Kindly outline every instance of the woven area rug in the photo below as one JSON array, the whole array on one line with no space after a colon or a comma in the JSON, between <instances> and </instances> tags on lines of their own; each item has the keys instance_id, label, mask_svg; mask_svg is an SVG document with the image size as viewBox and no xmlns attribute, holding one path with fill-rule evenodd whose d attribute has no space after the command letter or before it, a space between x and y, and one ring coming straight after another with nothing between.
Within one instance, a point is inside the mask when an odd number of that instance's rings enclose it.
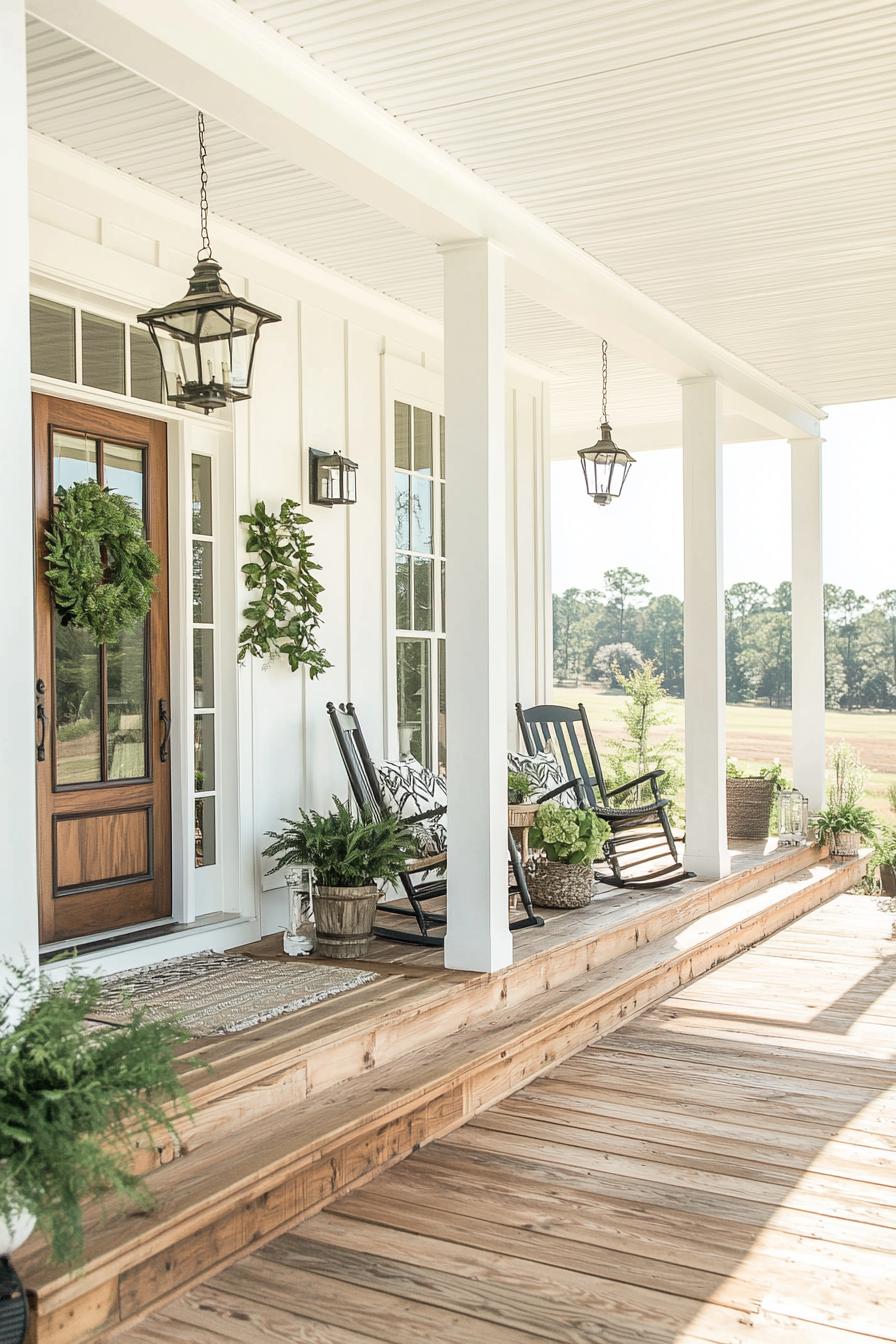
<instances>
[{"instance_id":1,"label":"woven area rug","mask_svg":"<svg viewBox=\"0 0 896 1344\"><path fill-rule=\"evenodd\" d=\"M103 982L103 997L91 1016L96 1022L115 1026L126 1022L138 1008L151 1020L175 1016L193 1038L240 1031L343 993L380 978L372 973L321 965L268 960L244 956L205 952L106 977Z\"/></svg>"}]
</instances>

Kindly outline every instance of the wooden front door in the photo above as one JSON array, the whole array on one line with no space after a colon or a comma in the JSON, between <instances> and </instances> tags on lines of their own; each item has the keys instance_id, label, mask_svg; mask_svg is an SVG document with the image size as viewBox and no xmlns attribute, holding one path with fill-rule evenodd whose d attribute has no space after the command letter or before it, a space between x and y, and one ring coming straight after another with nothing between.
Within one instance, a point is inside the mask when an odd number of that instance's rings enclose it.
<instances>
[{"instance_id":1,"label":"wooden front door","mask_svg":"<svg viewBox=\"0 0 896 1344\"><path fill-rule=\"evenodd\" d=\"M40 929L43 944L116 930L171 915L170 717L167 567L167 482L166 425L149 419L37 395L33 399L35 481L37 798ZM44 537L57 487L92 478L132 499L143 511L148 541L161 562L156 594L145 625L123 633L114 643L98 646L89 632L59 621L45 575Z\"/></svg>"}]
</instances>

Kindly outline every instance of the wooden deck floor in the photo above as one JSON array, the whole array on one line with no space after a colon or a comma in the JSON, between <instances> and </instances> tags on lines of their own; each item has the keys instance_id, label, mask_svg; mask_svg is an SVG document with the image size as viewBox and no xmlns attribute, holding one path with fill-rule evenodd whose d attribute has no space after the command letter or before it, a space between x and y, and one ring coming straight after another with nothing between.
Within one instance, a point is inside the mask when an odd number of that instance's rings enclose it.
<instances>
[{"instance_id":1,"label":"wooden deck floor","mask_svg":"<svg viewBox=\"0 0 896 1344\"><path fill-rule=\"evenodd\" d=\"M119 1336L133 1344L251 1344L269 1340L313 1344L530 1343L534 1340L612 1344L711 1341L721 1344L843 1344L896 1339L896 1157L893 1152L896 943L889 938L893 918L868 898L846 894L713 973L319 1214Z\"/></svg>"}]
</instances>

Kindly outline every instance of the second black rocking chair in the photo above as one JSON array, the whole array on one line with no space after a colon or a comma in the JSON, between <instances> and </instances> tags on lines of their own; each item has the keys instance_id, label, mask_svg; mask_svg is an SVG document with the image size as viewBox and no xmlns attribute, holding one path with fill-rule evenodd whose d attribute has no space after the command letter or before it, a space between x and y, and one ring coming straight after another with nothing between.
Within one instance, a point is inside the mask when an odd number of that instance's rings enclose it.
<instances>
[{"instance_id":1,"label":"second black rocking chair","mask_svg":"<svg viewBox=\"0 0 896 1344\"><path fill-rule=\"evenodd\" d=\"M377 924L373 931L378 937L430 947L441 947L444 943L445 913L426 910L426 902L446 895L447 883L444 874L447 852L413 861L398 879L408 906L393 902L380 903L376 911L415 919L418 932ZM378 816L386 810L379 779L353 705L349 703L337 706L330 701L327 710L356 806L369 808ZM515 885L524 909L524 914L510 921L510 930L542 926L544 921L533 909L520 854L512 835L508 829L508 852ZM444 816L446 809L441 807L429 812L421 812L408 819L419 822ZM426 873L438 874L427 879Z\"/></svg>"},{"instance_id":2,"label":"second black rocking chair","mask_svg":"<svg viewBox=\"0 0 896 1344\"><path fill-rule=\"evenodd\" d=\"M610 826L611 834L604 847L605 858L611 872L598 874L599 881L609 885L630 888L654 888L672 884L695 875L683 869L668 814L670 800L660 796L659 783L665 772L654 770L612 789L607 789L595 741L584 705L580 703L576 709L553 705L539 705L526 710L517 702L517 718L526 751L531 755L544 751L550 751L569 779L579 779L588 805ZM630 806L618 806L615 802L633 790L649 786L651 801Z\"/></svg>"}]
</instances>

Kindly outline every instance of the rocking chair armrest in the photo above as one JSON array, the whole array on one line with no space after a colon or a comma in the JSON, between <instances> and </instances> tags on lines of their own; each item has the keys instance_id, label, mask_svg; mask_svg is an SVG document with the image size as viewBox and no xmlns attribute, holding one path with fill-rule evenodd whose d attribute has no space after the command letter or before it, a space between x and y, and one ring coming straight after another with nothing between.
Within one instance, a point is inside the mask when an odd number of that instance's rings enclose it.
<instances>
[{"instance_id":1,"label":"rocking chair armrest","mask_svg":"<svg viewBox=\"0 0 896 1344\"><path fill-rule=\"evenodd\" d=\"M560 785L553 788L540 795L538 799L540 805L572 789L575 791L577 803L580 807L585 808L584 789L580 778L577 777L566 781Z\"/></svg>"},{"instance_id":2,"label":"rocking chair armrest","mask_svg":"<svg viewBox=\"0 0 896 1344\"><path fill-rule=\"evenodd\" d=\"M613 789L607 791L607 797L610 798L629 791L631 789L641 784L651 783L655 793L658 780L664 776L666 771L662 769L658 769L646 773L623 784Z\"/></svg>"}]
</instances>

